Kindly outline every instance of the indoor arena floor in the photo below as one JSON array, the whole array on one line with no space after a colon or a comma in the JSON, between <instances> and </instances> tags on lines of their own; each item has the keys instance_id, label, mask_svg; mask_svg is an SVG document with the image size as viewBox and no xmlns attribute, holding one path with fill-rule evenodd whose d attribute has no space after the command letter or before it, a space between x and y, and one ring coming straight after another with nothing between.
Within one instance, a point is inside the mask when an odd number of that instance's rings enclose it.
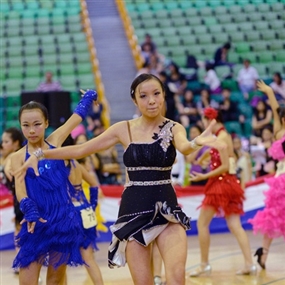
<instances>
[{"instance_id":1,"label":"indoor arena floor","mask_svg":"<svg viewBox=\"0 0 285 285\"><path fill-rule=\"evenodd\" d=\"M189 278L188 275L191 270L198 266L199 262L199 253L198 240L197 236L188 236L188 253L186 269L186 285L267 285L271 284L276 285L285 285L285 243L283 238L276 239L272 243L266 265L267 267L266 271L259 268L256 276L236 276L235 272L243 266L243 260L241 252L234 237L229 234L213 234L211 237L210 261L213 269L212 274L208 277ZM96 252L96 259L101 269L105 285L129 285L133 284L127 267L114 269L109 269L107 265L107 253L108 243L98 243L100 251ZM11 268L12 261L14 257L14 251L10 250L8 251L1 251L1 268L0 285L18 285L18 277ZM78 267L76 268L68 268L67 275L68 285L93 285L84 267ZM262 236L254 236L249 230L248 233L251 243L252 253L261 245L262 240ZM46 271L43 267L41 274L43 280L41 285L45 285L45 275Z\"/></svg>"}]
</instances>

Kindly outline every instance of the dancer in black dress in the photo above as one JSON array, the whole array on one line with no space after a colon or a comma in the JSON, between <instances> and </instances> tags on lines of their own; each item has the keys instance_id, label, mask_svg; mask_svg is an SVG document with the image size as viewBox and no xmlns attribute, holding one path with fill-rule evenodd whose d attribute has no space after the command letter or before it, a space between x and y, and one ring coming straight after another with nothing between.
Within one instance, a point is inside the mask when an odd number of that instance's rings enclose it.
<instances>
[{"instance_id":1,"label":"dancer in black dress","mask_svg":"<svg viewBox=\"0 0 285 285\"><path fill-rule=\"evenodd\" d=\"M187 254L187 238L184 230L190 229L190 220L182 211L178 205L177 198L170 179L171 168L175 160L176 149L185 155L187 155L205 145L221 148L226 146L222 143L217 143L211 131L216 121L213 121L203 133L192 141L187 140L185 128L178 123L168 120L161 115L165 102L164 86L156 76L149 74L140 74L131 85L131 98L140 111L141 116L133 120L119 122L110 127L99 136L81 145L64 147L58 150L44 150L38 149L37 153L17 172L18 178L22 180L29 165L38 173L37 167L39 158L43 156L50 159L63 159L80 158L110 147L118 143L122 144L125 150L124 161L128 174L128 180L123 193L117 221L110 227L113 234L112 242L109 247L109 267L124 266L127 260L134 284L139 285L153 284L153 276L151 268L151 244L155 239L164 263L167 284L176 285L185 285L185 266Z\"/></svg>"}]
</instances>

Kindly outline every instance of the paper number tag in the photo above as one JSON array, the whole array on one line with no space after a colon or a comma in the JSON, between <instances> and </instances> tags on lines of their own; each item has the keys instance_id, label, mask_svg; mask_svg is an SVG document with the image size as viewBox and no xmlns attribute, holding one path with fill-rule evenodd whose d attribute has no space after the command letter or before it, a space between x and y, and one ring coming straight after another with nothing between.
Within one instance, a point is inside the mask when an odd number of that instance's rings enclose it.
<instances>
[{"instance_id":1,"label":"paper number tag","mask_svg":"<svg viewBox=\"0 0 285 285\"><path fill-rule=\"evenodd\" d=\"M96 218L95 213L92 208L88 208L80 210L83 224L83 227L86 229L93 227L95 227L97 225L97 221Z\"/></svg>"}]
</instances>

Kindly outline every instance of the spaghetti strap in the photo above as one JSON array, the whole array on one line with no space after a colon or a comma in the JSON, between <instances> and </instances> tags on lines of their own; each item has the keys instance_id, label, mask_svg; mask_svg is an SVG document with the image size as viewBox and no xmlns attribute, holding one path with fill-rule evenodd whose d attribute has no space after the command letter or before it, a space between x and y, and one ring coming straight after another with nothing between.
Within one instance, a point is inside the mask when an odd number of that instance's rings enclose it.
<instances>
[{"instance_id":1,"label":"spaghetti strap","mask_svg":"<svg viewBox=\"0 0 285 285\"><path fill-rule=\"evenodd\" d=\"M127 121L128 131L130 140L130 144L132 142L132 138L130 129L130 125L129 121Z\"/></svg>"}]
</instances>

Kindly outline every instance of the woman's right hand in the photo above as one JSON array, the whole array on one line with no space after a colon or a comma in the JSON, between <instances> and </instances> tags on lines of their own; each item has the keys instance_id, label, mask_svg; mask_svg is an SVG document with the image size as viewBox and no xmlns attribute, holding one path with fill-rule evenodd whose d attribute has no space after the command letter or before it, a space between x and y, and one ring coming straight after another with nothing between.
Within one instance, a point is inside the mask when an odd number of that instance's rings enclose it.
<instances>
[{"instance_id":1,"label":"woman's right hand","mask_svg":"<svg viewBox=\"0 0 285 285\"><path fill-rule=\"evenodd\" d=\"M31 155L21 167L12 174L20 181L23 181L26 175L27 170L30 166L34 171L36 176L39 176L38 167L38 159L35 155Z\"/></svg>"},{"instance_id":2,"label":"woman's right hand","mask_svg":"<svg viewBox=\"0 0 285 285\"><path fill-rule=\"evenodd\" d=\"M266 84L265 85L264 81L260 80L257 82L257 86L258 90L266 94L267 96L268 92L272 91L272 88Z\"/></svg>"}]
</instances>

